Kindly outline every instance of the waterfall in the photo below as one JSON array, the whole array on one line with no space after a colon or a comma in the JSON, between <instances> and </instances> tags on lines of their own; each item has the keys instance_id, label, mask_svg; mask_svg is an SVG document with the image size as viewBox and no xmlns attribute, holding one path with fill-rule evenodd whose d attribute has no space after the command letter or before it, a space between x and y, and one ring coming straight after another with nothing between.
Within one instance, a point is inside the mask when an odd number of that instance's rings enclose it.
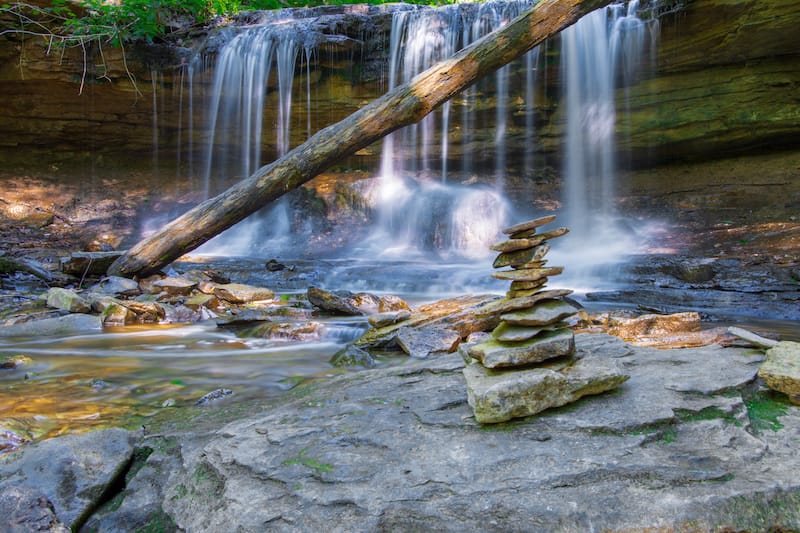
<instances>
[{"instance_id":1,"label":"waterfall","mask_svg":"<svg viewBox=\"0 0 800 533\"><path fill-rule=\"evenodd\" d=\"M588 14L561 34L561 54L564 94L562 104L565 108L565 141L563 145L563 199L564 215L561 222L571 228L571 235L564 240L571 263L589 268L593 265L621 260L623 254L632 252L636 245L632 232L622 229L615 206L617 166L615 131L617 122L617 101L618 87L627 85L635 76L644 51L646 24L637 15L639 3L635 0L626 5L615 4Z\"/></svg>"},{"instance_id":2,"label":"waterfall","mask_svg":"<svg viewBox=\"0 0 800 533\"><path fill-rule=\"evenodd\" d=\"M537 117L549 120L554 108L564 115L562 223L571 227L572 257L565 263L589 263L586 243L598 243L603 256L608 257L610 243L628 246L616 230L614 202L616 195L615 124L626 109L617 109L615 97L637 74L649 25L637 17L638 0L592 12L562 34L560 50L563 94L559 104L547 90L546 72L557 46L547 42L462 92L418 123L399 130L383 139L378 168L371 169L375 177L350 185L368 221L367 236L345 252L348 257L436 257L454 261L488 257L488 244L500 237L499 230L510 221L541 214L535 211L538 178ZM213 195L262 166L262 153L283 155L298 142L298 134L312 135L312 67L326 37L313 36L308 16L299 10L269 15L259 24L236 30L218 50L204 121L208 131L201 172L205 196ZM528 0L455 4L438 8L405 7L392 12L384 91L407 82L422 71L508 22L531 4ZM205 245L201 252L248 255L302 253L310 235L298 233L301 218L284 199ZM505 188L513 185L517 214L513 214ZM294 100L305 106L305 117L292 117ZM196 123L192 110L188 113L189 141ZM194 61L187 72L189 87L198 68ZM294 75L305 75L305 83L294 84ZM316 84L314 101L325 98ZM327 236L313 235L321 244ZM539 93L548 101L536 102Z\"/></svg>"},{"instance_id":3,"label":"waterfall","mask_svg":"<svg viewBox=\"0 0 800 533\"><path fill-rule=\"evenodd\" d=\"M205 196L215 194L220 187L214 186L217 181L232 177L242 179L249 176L262 165L261 156L264 142L274 142L276 158L286 154L291 147L291 127L292 97L297 59L302 48L309 57L309 46L303 42L305 34L293 25L269 23L244 30L223 47L214 70L214 80L208 114L210 132L207 146L204 172ZM290 211L286 198L282 199L212 240L200 249L201 253L212 254L254 255L263 249L281 249L289 243L291 230ZM270 93L268 89L273 63L276 67L277 87L277 117L274 132L265 131L264 113Z\"/></svg>"},{"instance_id":4,"label":"waterfall","mask_svg":"<svg viewBox=\"0 0 800 533\"><path fill-rule=\"evenodd\" d=\"M510 66L505 66L495 74L493 87L490 81L483 82L483 87L469 89L453 99L461 108L460 117L453 113L453 103L449 102L417 123L385 137L382 148L379 183L374 198L378 212L378 223L366 248L366 252L401 255L434 253L457 257L487 256L489 244L496 238L509 217L509 208L502 191L506 170L506 144L509 91ZM529 3L521 2L488 2L477 4L459 4L433 9L422 9L394 14L390 42L389 71L389 89L405 83L427 68L503 25L519 14ZM475 179L476 169L471 137L482 98L478 91L491 92L494 96L495 120L493 142L494 175ZM461 160L455 162L451 157L451 135L457 131L461 136ZM481 180L481 185L471 184Z\"/></svg>"}]
</instances>

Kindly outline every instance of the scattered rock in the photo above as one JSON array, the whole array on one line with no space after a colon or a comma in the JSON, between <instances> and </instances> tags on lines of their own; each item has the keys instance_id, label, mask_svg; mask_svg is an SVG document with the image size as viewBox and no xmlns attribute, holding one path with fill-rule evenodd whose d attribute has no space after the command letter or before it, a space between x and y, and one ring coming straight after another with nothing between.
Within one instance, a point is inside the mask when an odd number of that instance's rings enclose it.
<instances>
[{"instance_id":1,"label":"scattered rock","mask_svg":"<svg viewBox=\"0 0 800 533\"><path fill-rule=\"evenodd\" d=\"M400 310L396 311L382 312L370 316L368 319L368 323L373 327L378 328L387 326L401 322L410 318L412 313L408 310Z\"/></svg>"},{"instance_id":2,"label":"scattered rock","mask_svg":"<svg viewBox=\"0 0 800 533\"><path fill-rule=\"evenodd\" d=\"M196 311L203 307L210 309L215 309L219 308L219 300L212 294L199 293L192 296L184 301L185 306Z\"/></svg>"},{"instance_id":3,"label":"scattered rock","mask_svg":"<svg viewBox=\"0 0 800 533\"><path fill-rule=\"evenodd\" d=\"M137 319L137 317L135 313L119 301L110 301L105 304L102 311L101 318L103 325L114 326L120 326L129 325L135 323Z\"/></svg>"},{"instance_id":4,"label":"scattered rock","mask_svg":"<svg viewBox=\"0 0 800 533\"><path fill-rule=\"evenodd\" d=\"M53 280L53 274L42 266L39 262L28 258L14 257L7 255L4 252L0 254L0 274L12 274L16 272L24 272L30 274L43 280L49 282Z\"/></svg>"},{"instance_id":5,"label":"scattered rock","mask_svg":"<svg viewBox=\"0 0 800 533\"><path fill-rule=\"evenodd\" d=\"M353 299L353 294L347 291L340 291L336 293L324 290L317 287L310 287L307 291L307 297L309 302L313 305L323 310L339 314L357 316L365 314L358 307Z\"/></svg>"},{"instance_id":6,"label":"scattered rock","mask_svg":"<svg viewBox=\"0 0 800 533\"><path fill-rule=\"evenodd\" d=\"M640 341L647 343L649 339L657 339L661 337L672 336L683 333L699 332L701 328L701 323L699 314L695 312L685 312L668 315L649 314L634 318L610 318L608 325L608 333L635 344Z\"/></svg>"},{"instance_id":7,"label":"scattered rock","mask_svg":"<svg viewBox=\"0 0 800 533\"><path fill-rule=\"evenodd\" d=\"M461 335L457 331L434 327L416 328L402 327L397 330L396 341L402 350L410 356L416 358L424 358L434 355L438 355L455 351L461 339Z\"/></svg>"},{"instance_id":8,"label":"scattered rock","mask_svg":"<svg viewBox=\"0 0 800 533\"><path fill-rule=\"evenodd\" d=\"M135 296L141 293L140 284L133 280L127 278L116 276L110 276L100 280L98 283L89 288L89 292L103 295L124 296Z\"/></svg>"},{"instance_id":9,"label":"scattered rock","mask_svg":"<svg viewBox=\"0 0 800 533\"><path fill-rule=\"evenodd\" d=\"M96 316L85 314L74 313L60 317L34 320L0 328L0 337L5 336L11 337L16 336L33 336L37 337L58 335L62 336L77 335L89 331L99 331L102 326L100 318Z\"/></svg>"},{"instance_id":10,"label":"scattered rock","mask_svg":"<svg viewBox=\"0 0 800 533\"><path fill-rule=\"evenodd\" d=\"M378 313L384 313L402 311L410 311L411 309L407 302L395 295L385 295L380 297L378 304Z\"/></svg>"},{"instance_id":11,"label":"scattered rock","mask_svg":"<svg viewBox=\"0 0 800 533\"><path fill-rule=\"evenodd\" d=\"M29 357L22 355L12 355L4 358L3 361L0 361L0 370L15 370L21 367L26 365L30 365L33 361Z\"/></svg>"},{"instance_id":12,"label":"scattered rock","mask_svg":"<svg viewBox=\"0 0 800 533\"><path fill-rule=\"evenodd\" d=\"M47 305L53 308L63 310L72 313L87 313L91 311L91 306L89 302L78 294L71 290L57 287L53 287L48 290L47 297Z\"/></svg>"},{"instance_id":13,"label":"scattered rock","mask_svg":"<svg viewBox=\"0 0 800 533\"><path fill-rule=\"evenodd\" d=\"M283 270L287 267L275 259L271 259L266 262L265 266L267 271L274 272Z\"/></svg>"},{"instance_id":14,"label":"scattered rock","mask_svg":"<svg viewBox=\"0 0 800 533\"><path fill-rule=\"evenodd\" d=\"M788 341L784 341L766 350L766 359L757 373L766 383L769 388L786 394L792 403L800 405L800 343Z\"/></svg>"},{"instance_id":15,"label":"scattered rock","mask_svg":"<svg viewBox=\"0 0 800 533\"><path fill-rule=\"evenodd\" d=\"M88 276L97 276L104 275L113 262L124 254L122 250L112 252L75 252L68 257L62 258L60 264L62 272L79 277Z\"/></svg>"},{"instance_id":16,"label":"scattered rock","mask_svg":"<svg viewBox=\"0 0 800 533\"><path fill-rule=\"evenodd\" d=\"M197 400L194 405L203 407L215 404L229 396L233 394L232 390L223 388L219 388L206 394Z\"/></svg>"},{"instance_id":17,"label":"scattered rock","mask_svg":"<svg viewBox=\"0 0 800 533\"><path fill-rule=\"evenodd\" d=\"M216 285L212 292L220 299L232 303L237 304L268 300L274 299L274 292L269 289L247 285L231 283L232 284Z\"/></svg>"},{"instance_id":18,"label":"scattered rock","mask_svg":"<svg viewBox=\"0 0 800 533\"><path fill-rule=\"evenodd\" d=\"M410 318L402 322L378 328L371 329L355 341L355 345L364 348L379 348L389 346L394 343L397 330L402 327L434 327L454 330L463 338L475 332L492 330L499 322L499 318L494 314L482 312L486 306L497 300L495 295L479 295L445 299L421 306L413 311Z\"/></svg>"},{"instance_id":19,"label":"scattered rock","mask_svg":"<svg viewBox=\"0 0 800 533\"><path fill-rule=\"evenodd\" d=\"M247 336L257 337L289 341L303 342L316 341L321 338L323 328L322 324L315 322L276 322L263 324L247 330Z\"/></svg>"},{"instance_id":20,"label":"scattered rock","mask_svg":"<svg viewBox=\"0 0 800 533\"><path fill-rule=\"evenodd\" d=\"M165 292L169 295L188 295L197 287L198 282L187 279L183 277L168 277L156 280L151 285L150 292L154 294Z\"/></svg>"},{"instance_id":21,"label":"scattered rock","mask_svg":"<svg viewBox=\"0 0 800 533\"><path fill-rule=\"evenodd\" d=\"M367 368L374 368L377 364L374 358L366 351L354 345L350 345L333 355L330 361L331 365L338 367L360 366Z\"/></svg>"},{"instance_id":22,"label":"scattered rock","mask_svg":"<svg viewBox=\"0 0 800 533\"><path fill-rule=\"evenodd\" d=\"M0 428L0 454L8 453L14 451L23 445L29 442L30 440L9 429L4 428Z\"/></svg>"}]
</instances>

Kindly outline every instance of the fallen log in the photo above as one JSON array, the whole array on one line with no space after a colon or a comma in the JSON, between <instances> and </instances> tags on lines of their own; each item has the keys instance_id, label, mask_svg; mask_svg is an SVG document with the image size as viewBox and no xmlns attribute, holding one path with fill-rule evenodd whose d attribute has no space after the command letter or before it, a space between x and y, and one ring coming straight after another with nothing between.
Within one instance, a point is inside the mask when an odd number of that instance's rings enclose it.
<instances>
[{"instance_id":1,"label":"fallen log","mask_svg":"<svg viewBox=\"0 0 800 533\"><path fill-rule=\"evenodd\" d=\"M128 277L149 275L247 217L270 202L310 180L337 161L378 140L395 130L419 121L443 103L488 74L498 69L574 23L588 12L608 5L612 0L542 0L507 25L461 50L451 58L440 62L341 121L319 131L304 143L219 195L203 202L137 244L110 266L108 274Z\"/></svg>"}]
</instances>

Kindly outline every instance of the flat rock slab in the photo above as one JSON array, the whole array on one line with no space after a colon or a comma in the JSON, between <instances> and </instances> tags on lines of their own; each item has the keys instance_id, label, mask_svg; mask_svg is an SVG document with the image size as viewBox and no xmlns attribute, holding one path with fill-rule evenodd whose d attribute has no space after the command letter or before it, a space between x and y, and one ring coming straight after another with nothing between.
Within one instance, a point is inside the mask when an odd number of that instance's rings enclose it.
<instances>
[{"instance_id":1,"label":"flat rock slab","mask_svg":"<svg viewBox=\"0 0 800 533\"><path fill-rule=\"evenodd\" d=\"M522 366L572 354L575 350L574 341L574 334L569 328L557 331L546 332L525 341L509 343L500 342L496 339L473 345L468 348L468 355L480 361L486 368L498 368Z\"/></svg>"},{"instance_id":2,"label":"flat rock slab","mask_svg":"<svg viewBox=\"0 0 800 533\"><path fill-rule=\"evenodd\" d=\"M62 524L76 532L99 501L105 490L123 474L133 456L133 438L129 432L121 429L109 429L47 440L24 447L17 456L0 463L0 502L14 502L13 519L19 524L41 524L53 519L47 510L51 510L55 518L54 525Z\"/></svg>"},{"instance_id":3,"label":"flat rock slab","mask_svg":"<svg viewBox=\"0 0 800 533\"><path fill-rule=\"evenodd\" d=\"M46 336L61 335L65 336L78 334L84 332L93 332L100 331L102 327L101 317L94 315L74 313L69 315L53 318L41 319L20 323L5 327L0 328L0 336L7 336L11 337L16 336Z\"/></svg>"},{"instance_id":4,"label":"flat rock slab","mask_svg":"<svg viewBox=\"0 0 800 533\"><path fill-rule=\"evenodd\" d=\"M800 343L788 341L784 341L767 350L766 359L758 371L759 376L763 379L770 388L788 395L790 400L796 404L800 404Z\"/></svg>"},{"instance_id":5,"label":"flat rock slab","mask_svg":"<svg viewBox=\"0 0 800 533\"><path fill-rule=\"evenodd\" d=\"M115 251L113 252L76 252L67 257L61 258L60 263L61 271L67 274L78 276L92 276L105 274L113 262L124 254L124 251Z\"/></svg>"},{"instance_id":6,"label":"flat rock slab","mask_svg":"<svg viewBox=\"0 0 800 533\"><path fill-rule=\"evenodd\" d=\"M500 252L512 252L537 246L551 239L565 235L569 232L568 228L563 227L526 238L515 239L513 238L490 246L490 249Z\"/></svg>"},{"instance_id":7,"label":"flat rock slab","mask_svg":"<svg viewBox=\"0 0 800 533\"><path fill-rule=\"evenodd\" d=\"M523 222L502 230L502 233L507 234L514 234L534 230L539 227L551 223L556 219L556 215L549 215Z\"/></svg>"},{"instance_id":8,"label":"flat rock slab","mask_svg":"<svg viewBox=\"0 0 800 533\"><path fill-rule=\"evenodd\" d=\"M467 365L463 371L467 385L468 404L473 408L475 419L481 423L496 423L535 414L550 408L557 407L571 403L586 395L593 395L615 389L630 377L622 371L620 364L609 358L589 357L578 359L575 363L560 370L553 370L545 368L535 368L499 371L490 370L481 365Z\"/></svg>"},{"instance_id":9,"label":"flat rock slab","mask_svg":"<svg viewBox=\"0 0 800 533\"><path fill-rule=\"evenodd\" d=\"M534 282L548 277L557 275L563 273L563 267L548 267L544 268L538 268L522 269L496 272L492 273L492 277L503 280L518 281L523 281Z\"/></svg>"},{"instance_id":10,"label":"flat rock slab","mask_svg":"<svg viewBox=\"0 0 800 533\"><path fill-rule=\"evenodd\" d=\"M545 326L565 319L573 315L579 311L570 304L561 300L549 300L538 303L532 308L509 312L501 315L501 319L512 326Z\"/></svg>"},{"instance_id":11,"label":"flat rock slab","mask_svg":"<svg viewBox=\"0 0 800 533\"><path fill-rule=\"evenodd\" d=\"M543 243L537 246L512 252L506 252L499 254L493 263L493 268L501 268L509 266L514 267L520 266L535 261L541 261L551 249L549 243Z\"/></svg>"},{"instance_id":12,"label":"flat rock slab","mask_svg":"<svg viewBox=\"0 0 800 533\"><path fill-rule=\"evenodd\" d=\"M403 351L413 358L425 358L432 355L438 355L454 352L461 340L461 335L457 332L453 330L432 327L428 328L412 328L405 327L398 329L396 339L397 343Z\"/></svg>"},{"instance_id":13,"label":"flat rock slab","mask_svg":"<svg viewBox=\"0 0 800 533\"><path fill-rule=\"evenodd\" d=\"M274 292L270 289L242 284L231 283L231 284L216 285L214 288L214 295L220 299L231 303L238 304L259 301L270 300L274 298Z\"/></svg>"},{"instance_id":14,"label":"flat rock slab","mask_svg":"<svg viewBox=\"0 0 800 533\"><path fill-rule=\"evenodd\" d=\"M537 327L511 326L504 322L500 322L502 323L492 331L491 336L496 340L500 342L519 342L528 340L534 337L544 331L550 331L558 329L558 324ZM567 325L561 324L562 328Z\"/></svg>"},{"instance_id":15,"label":"flat rock slab","mask_svg":"<svg viewBox=\"0 0 800 533\"><path fill-rule=\"evenodd\" d=\"M573 291L569 289L556 289L542 291L530 296L515 298L505 298L494 301L477 309L475 315L484 316L497 315L534 307L538 303L547 300L551 300L571 294Z\"/></svg>"},{"instance_id":16,"label":"flat rock slab","mask_svg":"<svg viewBox=\"0 0 800 533\"><path fill-rule=\"evenodd\" d=\"M241 404L230 424L196 418L184 430L166 427L163 447L156 438L143 441L155 451L127 485L121 505L104 516L102 531L145 531L139 510L146 494L164 494L157 500L174 526L166 531L324 531L332 529L344 531L641 531L800 530L800 487L797 436L800 431L800 406L785 404L778 431L754 431L741 392L750 390L763 355L748 349L712 347L672 350L633 347L612 336L577 334L575 358L614 359L631 378L615 390L507 423L479 425L468 403L462 360L457 354L409 361L403 365L344 374L322 383L298 386L277 401Z\"/></svg>"}]
</instances>

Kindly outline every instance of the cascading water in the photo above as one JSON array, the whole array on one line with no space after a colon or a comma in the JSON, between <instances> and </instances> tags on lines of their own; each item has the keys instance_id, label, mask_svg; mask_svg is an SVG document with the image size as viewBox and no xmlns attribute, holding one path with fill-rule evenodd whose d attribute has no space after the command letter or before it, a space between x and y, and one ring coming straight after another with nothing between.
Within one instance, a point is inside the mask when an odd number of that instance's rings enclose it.
<instances>
[{"instance_id":1,"label":"cascading water","mask_svg":"<svg viewBox=\"0 0 800 533\"><path fill-rule=\"evenodd\" d=\"M232 174L240 179L246 178L261 166L264 107L268 94L267 88L273 63L277 65L277 123L275 127L275 153L279 157L287 153L290 147L292 96L296 62L303 45L303 32L298 32L296 26L273 22L246 30L234 37L222 50L216 66L210 109L210 136L207 146L204 179L206 197L213 192L212 183L219 177L228 177ZM208 254L257 255L264 245L279 249L288 243L290 236L289 206L284 198L202 246L199 252ZM310 55L306 44L306 56Z\"/></svg>"},{"instance_id":2,"label":"cascading water","mask_svg":"<svg viewBox=\"0 0 800 533\"><path fill-rule=\"evenodd\" d=\"M635 76L643 56L647 24L638 17L639 1L635 0L626 5L616 4L590 13L561 34L561 48L564 95L562 104L566 109L562 200L564 207L562 222L571 229L571 233L554 251L554 259L559 260L562 253L570 266L574 277L586 278L590 271L601 266L621 261L624 255L635 250L638 245L636 237L629 227L625 227L615 208L617 170L615 132L617 121L617 89L628 85Z\"/></svg>"},{"instance_id":3,"label":"cascading water","mask_svg":"<svg viewBox=\"0 0 800 533\"><path fill-rule=\"evenodd\" d=\"M506 182L517 179L515 186L536 175L536 97L540 83L539 66L548 62L538 48L460 94L419 123L389 135L383 142L378 178L354 186L371 210L371 236L347 251L347 257L398 259L434 257L454 262L488 257L488 244L499 237L499 229L513 218L504 190ZM574 231L567 240L569 258L556 261L571 265L599 262L587 255L587 242L601 242L603 261L609 259L609 242L625 244L618 233L609 232L608 243L599 238L599 229L613 227L616 170L614 139L617 87L636 74L647 25L636 17L637 1L596 11L563 33L561 47L564 94L560 106L565 108L563 222ZM298 60L304 52L305 95L307 135L312 133L311 57L318 52L302 21L273 19L245 29L220 48L206 120L209 126L204 178L206 195L220 191L219 177L246 177L261 165L262 145L273 145L277 157L291 149L292 99ZM389 89L406 82L421 71L508 22L530 4L526 0L452 5L436 9L410 8L393 12L387 77ZM288 203L280 203L238 225L202 248L200 252L232 255L295 254L303 252L291 246L304 238L292 235ZM514 221L533 214L532 201L518 196ZM262 119L267 105L275 117L274 129ZM537 191L529 189L522 194L535 196Z\"/></svg>"},{"instance_id":4,"label":"cascading water","mask_svg":"<svg viewBox=\"0 0 800 533\"><path fill-rule=\"evenodd\" d=\"M384 140L377 191L373 195L379 215L378 224L365 248L369 254L378 253L385 257L434 254L465 258L487 257L489 243L496 238L509 216L509 206L503 196L503 183L506 171L505 146L508 112L510 65L500 69L494 77L495 134L493 139L494 176L484 176L481 185L463 183L476 183L471 131L477 121L478 91L487 87L470 89L454 99L462 108L459 124L452 112L453 103L449 102L420 122L390 135ZM390 88L406 82L436 62L451 56L458 50L500 27L519 14L528 2L487 2L479 4L464 4L394 14L390 44L389 77ZM461 161L451 159L450 135L455 131L461 134Z\"/></svg>"}]
</instances>

